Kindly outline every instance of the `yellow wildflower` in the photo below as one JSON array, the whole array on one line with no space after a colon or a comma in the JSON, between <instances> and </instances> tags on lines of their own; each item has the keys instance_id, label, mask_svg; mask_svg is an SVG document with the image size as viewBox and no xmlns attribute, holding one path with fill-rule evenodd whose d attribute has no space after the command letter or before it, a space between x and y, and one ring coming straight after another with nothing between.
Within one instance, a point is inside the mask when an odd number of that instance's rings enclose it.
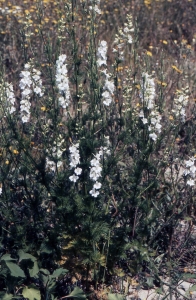
<instances>
[{"instance_id":1,"label":"yellow wildflower","mask_svg":"<svg viewBox=\"0 0 196 300\"><path fill-rule=\"evenodd\" d=\"M41 109L42 111L46 111L48 109L44 106L42 106Z\"/></svg>"},{"instance_id":2,"label":"yellow wildflower","mask_svg":"<svg viewBox=\"0 0 196 300\"><path fill-rule=\"evenodd\" d=\"M147 55L152 57L152 52L148 51L146 53Z\"/></svg>"},{"instance_id":3,"label":"yellow wildflower","mask_svg":"<svg viewBox=\"0 0 196 300\"><path fill-rule=\"evenodd\" d=\"M18 150L14 149L13 152L13 153L17 155L18 154L19 154Z\"/></svg>"},{"instance_id":4,"label":"yellow wildflower","mask_svg":"<svg viewBox=\"0 0 196 300\"><path fill-rule=\"evenodd\" d=\"M172 65L172 68L177 72L181 74L182 74L182 71L178 69L175 65Z\"/></svg>"}]
</instances>

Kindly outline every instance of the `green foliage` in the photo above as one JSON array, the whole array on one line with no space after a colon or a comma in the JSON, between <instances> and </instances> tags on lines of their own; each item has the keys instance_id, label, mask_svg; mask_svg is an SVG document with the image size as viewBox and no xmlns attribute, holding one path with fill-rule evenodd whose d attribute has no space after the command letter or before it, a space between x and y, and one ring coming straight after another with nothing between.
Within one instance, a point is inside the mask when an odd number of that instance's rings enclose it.
<instances>
[{"instance_id":1,"label":"green foliage","mask_svg":"<svg viewBox=\"0 0 196 300\"><path fill-rule=\"evenodd\" d=\"M80 300L84 299L87 299L83 291L77 287L73 288L75 289L65 298L69 298L80 299L78 300L82 299Z\"/></svg>"},{"instance_id":2,"label":"green foliage","mask_svg":"<svg viewBox=\"0 0 196 300\"><path fill-rule=\"evenodd\" d=\"M113 294L112 293L108 294L108 300L124 300L125 298L121 295L117 294Z\"/></svg>"},{"instance_id":3,"label":"green foliage","mask_svg":"<svg viewBox=\"0 0 196 300\"><path fill-rule=\"evenodd\" d=\"M41 300L41 295L39 290L32 288L25 287L24 289L23 287L22 293L23 297L28 298L30 300Z\"/></svg>"}]
</instances>

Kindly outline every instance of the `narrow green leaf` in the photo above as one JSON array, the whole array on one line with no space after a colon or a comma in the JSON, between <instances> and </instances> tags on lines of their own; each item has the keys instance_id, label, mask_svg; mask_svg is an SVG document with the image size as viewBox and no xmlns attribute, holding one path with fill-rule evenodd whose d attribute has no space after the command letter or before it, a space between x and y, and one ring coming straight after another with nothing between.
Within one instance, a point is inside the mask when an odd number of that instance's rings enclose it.
<instances>
[{"instance_id":1,"label":"narrow green leaf","mask_svg":"<svg viewBox=\"0 0 196 300\"><path fill-rule=\"evenodd\" d=\"M30 300L41 300L41 295L39 290L32 288L25 287L22 292L22 294L24 298L28 298Z\"/></svg>"},{"instance_id":2,"label":"narrow green leaf","mask_svg":"<svg viewBox=\"0 0 196 300\"><path fill-rule=\"evenodd\" d=\"M18 265L14 263L9 261L5 261L6 264L11 273L11 276L16 277L20 277L25 278L25 276L24 272Z\"/></svg>"},{"instance_id":3,"label":"narrow green leaf","mask_svg":"<svg viewBox=\"0 0 196 300\"><path fill-rule=\"evenodd\" d=\"M187 279L196 279L196 274L188 273L186 273L182 275L182 279L186 280Z\"/></svg>"}]
</instances>

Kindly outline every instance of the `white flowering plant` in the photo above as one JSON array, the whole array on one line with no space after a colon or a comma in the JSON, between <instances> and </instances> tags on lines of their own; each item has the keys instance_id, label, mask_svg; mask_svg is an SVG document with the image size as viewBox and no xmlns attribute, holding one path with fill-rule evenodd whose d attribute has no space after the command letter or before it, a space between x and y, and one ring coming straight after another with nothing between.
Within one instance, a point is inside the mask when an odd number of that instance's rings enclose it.
<instances>
[{"instance_id":1,"label":"white flowering plant","mask_svg":"<svg viewBox=\"0 0 196 300\"><path fill-rule=\"evenodd\" d=\"M195 76L191 76L185 63L177 67L177 60L171 62L164 57L166 42L155 48L150 44L144 48L139 25L135 15L127 14L118 28L105 22L110 12L104 8L109 4L97 0L81 1L69 0L61 4L60 14L46 31L41 21L49 22L44 14L48 10L39 3L37 13L37 27L33 29L30 12L26 17L24 25L20 25L21 36L17 45L21 45L21 58L11 70L1 60L0 87L0 224L2 279L2 299L25 297L30 298L28 293L39 300L48 295L48 299L62 299L68 297L69 276L63 278L67 288L61 290L56 287L63 282L56 280L68 268L82 290L75 289L70 297L76 292L84 299L91 289L93 299L97 299L99 287L110 282L114 276L124 278L128 275L140 281L140 274L148 274L140 284L150 287L150 282L161 281L162 276L171 276L171 267L174 274L183 253L177 252L178 226L184 220L190 221L189 232L178 241L179 248L188 251L188 243L194 244L195 239L191 234L194 222L195 208L195 174L196 168L195 119L194 90ZM179 61L184 58L183 49L179 49ZM6 287L6 283L11 277L10 286ZM28 261L27 267L23 264L23 260ZM106 33L110 25L110 34Z\"/></svg>"}]
</instances>

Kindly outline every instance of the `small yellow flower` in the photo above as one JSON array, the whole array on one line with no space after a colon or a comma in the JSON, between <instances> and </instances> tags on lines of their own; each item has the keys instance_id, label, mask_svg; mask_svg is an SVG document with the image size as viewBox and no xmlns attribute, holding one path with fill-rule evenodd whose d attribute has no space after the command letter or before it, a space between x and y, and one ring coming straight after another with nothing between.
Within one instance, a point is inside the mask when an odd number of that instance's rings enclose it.
<instances>
[{"instance_id":1,"label":"small yellow flower","mask_svg":"<svg viewBox=\"0 0 196 300\"><path fill-rule=\"evenodd\" d=\"M157 84L164 86L163 87L167 86L167 83L157 80L157 82L156 80Z\"/></svg>"},{"instance_id":2,"label":"small yellow flower","mask_svg":"<svg viewBox=\"0 0 196 300\"><path fill-rule=\"evenodd\" d=\"M148 51L147 50L146 55L153 57L152 56L152 52Z\"/></svg>"},{"instance_id":3,"label":"small yellow flower","mask_svg":"<svg viewBox=\"0 0 196 300\"><path fill-rule=\"evenodd\" d=\"M165 40L163 40L162 42L163 44L167 44L169 43Z\"/></svg>"},{"instance_id":4,"label":"small yellow flower","mask_svg":"<svg viewBox=\"0 0 196 300\"><path fill-rule=\"evenodd\" d=\"M41 109L42 111L46 111L48 109L44 106L42 106Z\"/></svg>"},{"instance_id":5,"label":"small yellow flower","mask_svg":"<svg viewBox=\"0 0 196 300\"><path fill-rule=\"evenodd\" d=\"M177 67L173 65L172 68L177 72L181 74L182 74L182 71L177 68Z\"/></svg>"},{"instance_id":6,"label":"small yellow flower","mask_svg":"<svg viewBox=\"0 0 196 300\"><path fill-rule=\"evenodd\" d=\"M17 155L18 154L19 154L18 150L14 149L13 152L13 153Z\"/></svg>"},{"instance_id":7,"label":"small yellow flower","mask_svg":"<svg viewBox=\"0 0 196 300\"><path fill-rule=\"evenodd\" d=\"M140 85L138 84L134 86L139 90L140 89Z\"/></svg>"},{"instance_id":8,"label":"small yellow flower","mask_svg":"<svg viewBox=\"0 0 196 300\"><path fill-rule=\"evenodd\" d=\"M121 71L123 70L123 67L121 66L119 66L116 70L120 72Z\"/></svg>"},{"instance_id":9,"label":"small yellow flower","mask_svg":"<svg viewBox=\"0 0 196 300\"><path fill-rule=\"evenodd\" d=\"M171 114L169 117L169 120L174 120L173 116Z\"/></svg>"},{"instance_id":10,"label":"small yellow flower","mask_svg":"<svg viewBox=\"0 0 196 300\"><path fill-rule=\"evenodd\" d=\"M6 160L5 163L7 166L9 164L9 160Z\"/></svg>"},{"instance_id":11,"label":"small yellow flower","mask_svg":"<svg viewBox=\"0 0 196 300\"><path fill-rule=\"evenodd\" d=\"M187 44L187 40L186 39L182 39L181 43L183 44Z\"/></svg>"}]
</instances>

